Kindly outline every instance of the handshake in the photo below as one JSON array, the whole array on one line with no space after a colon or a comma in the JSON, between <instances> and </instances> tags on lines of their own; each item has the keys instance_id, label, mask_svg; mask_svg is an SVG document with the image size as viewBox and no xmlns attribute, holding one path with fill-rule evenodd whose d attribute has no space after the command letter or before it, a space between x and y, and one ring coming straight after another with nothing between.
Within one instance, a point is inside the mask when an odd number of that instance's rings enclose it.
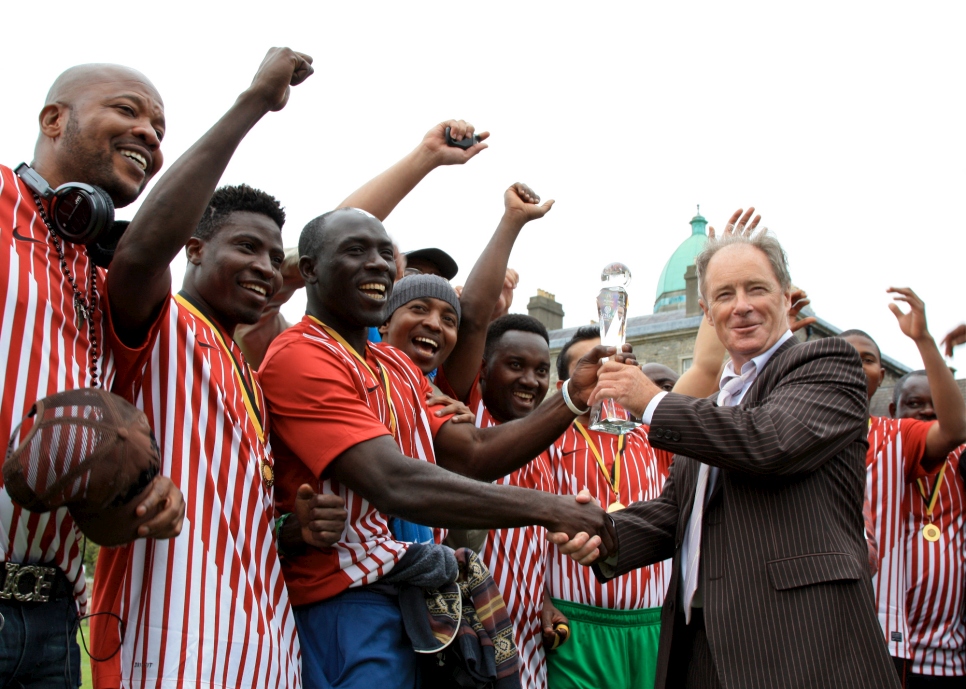
<instances>
[{"instance_id":1,"label":"handshake","mask_svg":"<svg viewBox=\"0 0 966 689\"><path fill-rule=\"evenodd\" d=\"M617 540L614 522L591 496L587 489L580 491L573 502L554 514L555 521L548 525L548 540L559 547L561 553L568 556L583 565L588 566L598 560L604 560L615 554L617 549Z\"/></svg>"}]
</instances>

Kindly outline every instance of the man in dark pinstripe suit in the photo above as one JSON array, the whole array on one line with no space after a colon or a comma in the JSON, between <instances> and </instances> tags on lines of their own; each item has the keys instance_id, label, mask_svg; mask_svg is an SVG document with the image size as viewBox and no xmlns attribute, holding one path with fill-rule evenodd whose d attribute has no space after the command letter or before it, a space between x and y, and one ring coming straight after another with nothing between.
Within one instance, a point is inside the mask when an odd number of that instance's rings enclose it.
<instances>
[{"instance_id":1,"label":"man in dark pinstripe suit","mask_svg":"<svg viewBox=\"0 0 966 689\"><path fill-rule=\"evenodd\" d=\"M764 232L752 237L732 234L710 242L696 261L703 310L731 357L721 378L721 392L705 400L660 391L636 369L609 362L601 370L595 398L613 397L649 424L652 445L677 453L661 497L613 514L618 546L615 552L602 552L599 537L580 534L568 542L562 533L551 537L563 550L605 579L673 556L673 572L663 611L656 688L711 687L768 689L791 687L899 687L876 620L868 571L863 515L868 414L863 370L854 349L837 337L797 345L785 321L791 288L785 255L775 239Z\"/></svg>"}]
</instances>

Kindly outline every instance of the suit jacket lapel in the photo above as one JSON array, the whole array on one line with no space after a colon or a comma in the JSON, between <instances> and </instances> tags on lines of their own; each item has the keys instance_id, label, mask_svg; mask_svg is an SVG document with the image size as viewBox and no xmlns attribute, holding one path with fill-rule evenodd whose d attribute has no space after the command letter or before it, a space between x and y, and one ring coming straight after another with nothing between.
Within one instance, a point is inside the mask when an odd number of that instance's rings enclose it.
<instances>
[{"instance_id":1,"label":"suit jacket lapel","mask_svg":"<svg viewBox=\"0 0 966 689\"><path fill-rule=\"evenodd\" d=\"M793 337L782 344L769 359L763 370L759 372L748 391L743 397L738 406L749 406L758 402L759 397L763 394L767 394L771 387L768 382L773 379L780 366L779 357L796 345L798 341ZM720 471L717 479L712 487L708 500L709 505L720 491L723 479ZM693 489L691 495L693 502Z\"/></svg>"}]
</instances>

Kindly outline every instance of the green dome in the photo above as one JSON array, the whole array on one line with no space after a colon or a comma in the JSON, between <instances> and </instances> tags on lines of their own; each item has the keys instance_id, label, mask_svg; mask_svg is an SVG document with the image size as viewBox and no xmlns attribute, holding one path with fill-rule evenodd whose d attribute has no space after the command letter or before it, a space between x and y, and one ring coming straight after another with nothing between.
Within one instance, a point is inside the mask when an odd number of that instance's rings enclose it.
<instances>
[{"instance_id":1,"label":"green dome","mask_svg":"<svg viewBox=\"0 0 966 689\"><path fill-rule=\"evenodd\" d=\"M683 309L685 298L685 280L684 276L688 266L693 264L697 256L704 247L707 240L705 229L707 225L706 219L698 213L690 222L692 229L692 235L679 245L665 265L658 281L654 309L655 313L663 307L671 307L679 303Z\"/></svg>"}]
</instances>

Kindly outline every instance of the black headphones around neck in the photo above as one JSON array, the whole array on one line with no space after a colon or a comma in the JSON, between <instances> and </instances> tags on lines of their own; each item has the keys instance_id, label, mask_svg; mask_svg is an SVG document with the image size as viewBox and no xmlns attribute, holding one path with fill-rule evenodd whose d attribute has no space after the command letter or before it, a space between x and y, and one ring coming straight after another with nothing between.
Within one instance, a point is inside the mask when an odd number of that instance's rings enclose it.
<instances>
[{"instance_id":1,"label":"black headphones around neck","mask_svg":"<svg viewBox=\"0 0 966 689\"><path fill-rule=\"evenodd\" d=\"M86 246L89 257L97 265L105 268L109 265L118 242L129 222L114 220L114 204L108 193L99 187L82 183L70 182L53 189L38 173L25 163L21 163L14 171L31 191L49 203L50 230L65 241Z\"/></svg>"}]
</instances>

